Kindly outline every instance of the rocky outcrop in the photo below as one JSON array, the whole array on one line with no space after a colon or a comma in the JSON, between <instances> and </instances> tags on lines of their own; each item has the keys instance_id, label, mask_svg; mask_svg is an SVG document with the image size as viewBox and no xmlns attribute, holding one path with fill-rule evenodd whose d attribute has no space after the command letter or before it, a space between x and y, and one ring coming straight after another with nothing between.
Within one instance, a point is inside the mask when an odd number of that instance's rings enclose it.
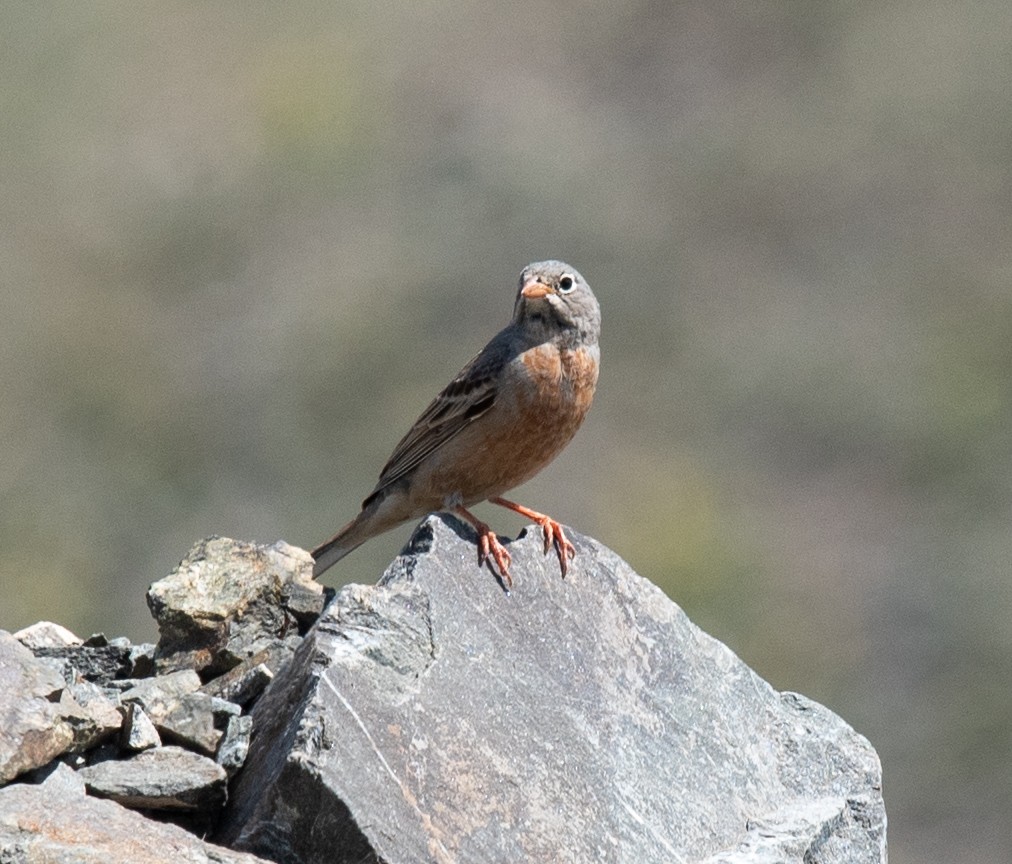
<instances>
[{"instance_id":1,"label":"rocky outcrop","mask_svg":"<svg viewBox=\"0 0 1012 864\"><path fill-rule=\"evenodd\" d=\"M879 762L870 744L830 711L796 694L776 692L724 646L695 627L677 606L601 544L573 534L578 553L565 581L553 556L544 556L539 536L529 536L511 546L517 586L507 597L489 575L474 569L470 531L454 520L430 517L376 587L348 586L340 592L253 713L258 732L230 805L221 840L279 861L475 862L882 861L885 856L885 823Z\"/></svg>"},{"instance_id":2,"label":"rocky outcrop","mask_svg":"<svg viewBox=\"0 0 1012 864\"><path fill-rule=\"evenodd\" d=\"M451 517L428 518L376 586L348 585L332 599L312 578L309 555L286 545L260 546L214 538L197 545L172 575L152 586L148 600L161 628L157 647L95 637L83 642L56 625L37 625L0 641L0 861L269 860L281 862L724 862L885 862L885 819L879 762L871 746L836 715L798 694L775 692L728 649L696 628L678 607L601 544L572 533L578 554L565 580L535 533L511 543L515 589L507 596L490 573L476 569L473 533Z\"/></svg>"}]
</instances>

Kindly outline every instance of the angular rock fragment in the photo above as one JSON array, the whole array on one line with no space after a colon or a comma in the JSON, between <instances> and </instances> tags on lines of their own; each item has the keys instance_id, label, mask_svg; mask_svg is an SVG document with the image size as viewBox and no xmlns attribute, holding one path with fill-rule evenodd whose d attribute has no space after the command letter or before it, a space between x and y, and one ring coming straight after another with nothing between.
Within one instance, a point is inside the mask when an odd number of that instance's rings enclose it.
<instances>
[{"instance_id":1,"label":"angular rock fragment","mask_svg":"<svg viewBox=\"0 0 1012 864\"><path fill-rule=\"evenodd\" d=\"M61 672L69 683L82 679L102 684L126 677L131 674L134 666L131 656L131 646L128 640L121 638L109 640L102 634L96 634L81 644L52 647L43 646L33 650L37 657L49 659L60 666Z\"/></svg>"},{"instance_id":2,"label":"angular rock fragment","mask_svg":"<svg viewBox=\"0 0 1012 864\"><path fill-rule=\"evenodd\" d=\"M302 634L324 607L330 592L312 579L312 560L308 553L279 541L271 546L243 543L222 538L210 538L197 544L171 575L151 585L147 601L161 631L155 658L161 671L190 667L201 671L205 679L219 675L262 650L285 644L287 636Z\"/></svg>"},{"instance_id":3,"label":"angular rock fragment","mask_svg":"<svg viewBox=\"0 0 1012 864\"><path fill-rule=\"evenodd\" d=\"M273 673L264 661L269 657L270 652L262 651L232 669L228 672L210 681L201 688L202 692L224 699L244 707L254 700L274 677Z\"/></svg>"},{"instance_id":4,"label":"angular rock fragment","mask_svg":"<svg viewBox=\"0 0 1012 864\"><path fill-rule=\"evenodd\" d=\"M210 759L176 746L166 746L146 750L126 760L110 760L83 768L78 773L84 781L90 794L115 800L122 805L134 809L212 811L224 802L226 794L226 774L222 767Z\"/></svg>"},{"instance_id":5,"label":"angular rock fragment","mask_svg":"<svg viewBox=\"0 0 1012 864\"><path fill-rule=\"evenodd\" d=\"M74 700L63 678L52 666L36 657L8 633L0 630L0 783L4 783L25 772L44 765L65 752L84 749L110 733L91 714Z\"/></svg>"},{"instance_id":6,"label":"angular rock fragment","mask_svg":"<svg viewBox=\"0 0 1012 864\"><path fill-rule=\"evenodd\" d=\"M122 715L118 706L118 700L115 702L106 695L102 688L88 680L82 680L69 686L68 691L75 701L92 719L95 725L94 735L86 742L88 746L93 746L116 734L122 728Z\"/></svg>"},{"instance_id":7,"label":"angular rock fragment","mask_svg":"<svg viewBox=\"0 0 1012 864\"><path fill-rule=\"evenodd\" d=\"M125 749L132 752L138 752L160 746L162 742L157 730L140 704L129 704L124 707L125 714L121 746Z\"/></svg>"},{"instance_id":8,"label":"angular rock fragment","mask_svg":"<svg viewBox=\"0 0 1012 864\"><path fill-rule=\"evenodd\" d=\"M210 756L214 756L229 719L242 713L239 706L201 692L195 692L181 696L172 708L157 721L156 725L164 737Z\"/></svg>"},{"instance_id":9,"label":"angular rock fragment","mask_svg":"<svg viewBox=\"0 0 1012 864\"><path fill-rule=\"evenodd\" d=\"M130 656L131 669L128 678L146 678L156 675L155 662L154 658L156 645L149 643L130 646Z\"/></svg>"},{"instance_id":10,"label":"angular rock fragment","mask_svg":"<svg viewBox=\"0 0 1012 864\"><path fill-rule=\"evenodd\" d=\"M48 648L62 648L81 644L82 640L66 628L53 622L41 621L15 632L12 636L34 653L37 649Z\"/></svg>"},{"instance_id":11,"label":"angular rock fragment","mask_svg":"<svg viewBox=\"0 0 1012 864\"><path fill-rule=\"evenodd\" d=\"M137 703L143 707L148 715L156 724L174 708L182 696L195 692L201 687L200 676L194 670L179 670L179 671L148 679L133 679L128 682L130 686L121 693L120 700L126 704Z\"/></svg>"},{"instance_id":12,"label":"angular rock fragment","mask_svg":"<svg viewBox=\"0 0 1012 864\"><path fill-rule=\"evenodd\" d=\"M253 725L253 718L249 715L230 717L215 758L218 763L232 776L244 763L248 753Z\"/></svg>"}]
</instances>

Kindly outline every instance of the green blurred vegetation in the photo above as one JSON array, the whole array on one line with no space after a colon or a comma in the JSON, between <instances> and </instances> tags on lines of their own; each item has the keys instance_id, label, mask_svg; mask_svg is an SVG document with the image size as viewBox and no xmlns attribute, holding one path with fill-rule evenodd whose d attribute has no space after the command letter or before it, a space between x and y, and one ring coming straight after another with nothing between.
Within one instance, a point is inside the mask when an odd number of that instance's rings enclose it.
<instances>
[{"instance_id":1,"label":"green blurred vegetation","mask_svg":"<svg viewBox=\"0 0 1012 864\"><path fill-rule=\"evenodd\" d=\"M604 365L597 405L573 446L519 497L612 546L776 685L826 701L872 740L883 758L893 862L988 862L1008 858L1012 801L1012 580L1012 287L1012 110L1009 99L1008 3L647 3L201 4L197 3L6 3L0 10L0 268L4 301L1 319L0 626L12 630L45 617L76 629L154 638L142 593L208 533L313 546L354 513L394 443L439 386L508 318L517 271L530 260L563 256L587 275L604 307ZM334 571L333 579L372 581L408 535L407 529L363 547ZM503 513L483 511L509 531L522 524Z\"/></svg>"}]
</instances>

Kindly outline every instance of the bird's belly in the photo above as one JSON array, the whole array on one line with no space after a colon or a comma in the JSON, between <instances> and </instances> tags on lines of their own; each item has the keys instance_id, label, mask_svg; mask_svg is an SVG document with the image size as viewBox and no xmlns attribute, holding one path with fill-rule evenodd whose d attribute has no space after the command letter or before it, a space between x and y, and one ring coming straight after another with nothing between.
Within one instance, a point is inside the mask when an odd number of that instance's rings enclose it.
<instances>
[{"instance_id":1,"label":"bird's belly","mask_svg":"<svg viewBox=\"0 0 1012 864\"><path fill-rule=\"evenodd\" d=\"M516 377L516 385L503 388L513 398L499 398L481 421L466 428L442 449L441 458L432 466L433 476L428 488L445 490L449 493L438 506L457 503L467 506L482 500L500 495L530 479L555 458L574 436L591 405L597 378L597 358L584 348L561 352L553 347L540 347L521 354L509 374Z\"/></svg>"}]
</instances>

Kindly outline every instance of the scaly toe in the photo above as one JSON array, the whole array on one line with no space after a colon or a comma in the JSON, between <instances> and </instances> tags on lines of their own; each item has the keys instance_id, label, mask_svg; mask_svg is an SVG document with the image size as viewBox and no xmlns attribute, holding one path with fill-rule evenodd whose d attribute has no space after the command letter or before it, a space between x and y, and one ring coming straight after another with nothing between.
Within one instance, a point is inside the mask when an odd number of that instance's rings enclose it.
<instances>
[{"instance_id":1,"label":"scaly toe","mask_svg":"<svg viewBox=\"0 0 1012 864\"><path fill-rule=\"evenodd\" d=\"M567 574L569 560L575 558L576 551L575 547L566 536L560 523L550 520L543 526L545 535L545 554L553 544L559 559L561 574L564 578Z\"/></svg>"},{"instance_id":2,"label":"scaly toe","mask_svg":"<svg viewBox=\"0 0 1012 864\"><path fill-rule=\"evenodd\" d=\"M512 561L510 553L498 540L495 534L490 531L480 535L478 546L478 560L479 566L483 566L490 558L494 563L494 567L507 593L511 590L513 583L509 570Z\"/></svg>"}]
</instances>

